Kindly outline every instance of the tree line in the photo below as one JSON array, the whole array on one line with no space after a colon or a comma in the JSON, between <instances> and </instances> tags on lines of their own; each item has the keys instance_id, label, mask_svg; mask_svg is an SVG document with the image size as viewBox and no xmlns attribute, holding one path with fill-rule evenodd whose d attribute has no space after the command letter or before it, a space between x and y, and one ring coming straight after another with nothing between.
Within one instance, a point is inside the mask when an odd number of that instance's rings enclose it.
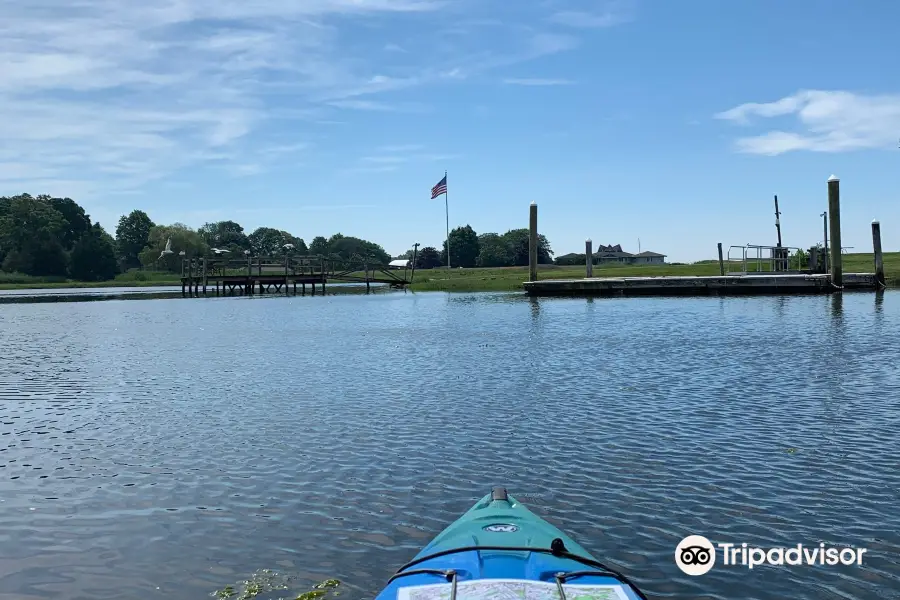
<instances>
[{"instance_id":1,"label":"tree line","mask_svg":"<svg viewBox=\"0 0 900 600\"><path fill-rule=\"evenodd\" d=\"M529 232L527 228L510 230L503 234L491 233L477 234L470 225L451 230L449 234L450 248L450 267L498 267L527 266L529 262ZM422 248L417 251L409 250L399 258L411 259L415 256L417 270L440 267L447 265L447 244L445 240L440 251L432 246ZM553 262L553 252L545 235L538 234L538 264L548 264Z\"/></svg>"},{"instance_id":2,"label":"tree line","mask_svg":"<svg viewBox=\"0 0 900 600\"><path fill-rule=\"evenodd\" d=\"M303 239L277 228L261 227L247 234L241 225L231 220L207 223L195 230L181 223L157 224L143 210L135 210L119 219L113 238L99 223L93 223L83 208L70 198L23 194L10 197L0 197L0 271L46 277L64 277L82 281L99 281L113 279L118 273L143 267L180 274L182 257L211 257L215 250L243 256L246 250L253 256L273 256L286 253L336 256L347 259L356 254L386 264L391 257L379 244L338 233L329 237L317 236L307 245ZM168 243L172 253L165 252Z\"/></svg>"}]
</instances>

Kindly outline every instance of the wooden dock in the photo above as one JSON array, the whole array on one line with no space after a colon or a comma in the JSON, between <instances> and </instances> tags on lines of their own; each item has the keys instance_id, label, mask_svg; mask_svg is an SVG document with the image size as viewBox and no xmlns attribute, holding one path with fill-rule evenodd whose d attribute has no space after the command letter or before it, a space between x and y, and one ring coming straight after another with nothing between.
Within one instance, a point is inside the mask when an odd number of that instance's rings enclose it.
<instances>
[{"instance_id":1,"label":"wooden dock","mask_svg":"<svg viewBox=\"0 0 900 600\"><path fill-rule=\"evenodd\" d=\"M280 294L285 295L306 294L308 285L311 295L324 294L329 283L354 283L366 286L366 292L370 291L373 284L401 288L411 284L412 273L405 270L392 270L387 266L364 257L354 256L349 259L335 256L303 256L289 255L281 257L246 257L242 259L217 258L184 258L182 266L182 296L187 297L234 295Z\"/></svg>"},{"instance_id":2,"label":"wooden dock","mask_svg":"<svg viewBox=\"0 0 900 600\"><path fill-rule=\"evenodd\" d=\"M810 248L809 256L801 249L782 245L777 195L775 199L776 225L779 241L773 246L757 245L731 246L726 264L722 243L717 244L720 275L710 276L682 276L612 277L592 278L593 264L592 240L587 238L585 249L585 279L557 279L539 280L537 248L539 244L537 206L533 201L529 208L529 281L523 283L524 291L530 296L644 296L826 294L848 290L879 290L885 287L885 281L880 222L876 220L871 223L875 273L843 273L840 216L840 179L833 175L827 179L828 206L821 260L818 246ZM731 249L740 250L741 260L732 260ZM740 271L729 272L736 266ZM829 247L829 222L831 243Z\"/></svg>"},{"instance_id":3,"label":"wooden dock","mask_svg":"<svg viewBox=\"0 0 900 600\"><path fill-rule=\"evenodd\" d=\"M783 273L748 273L719 276L667 276L653 277L591 278L564 280L541 280L524 282L525 292L533 296L676 296L804 294L822 294L845 290L876 290L878 286L875 274L861 273L844 273L842 287L833 286L829 274Z\"/></svg>"}]
</instances>

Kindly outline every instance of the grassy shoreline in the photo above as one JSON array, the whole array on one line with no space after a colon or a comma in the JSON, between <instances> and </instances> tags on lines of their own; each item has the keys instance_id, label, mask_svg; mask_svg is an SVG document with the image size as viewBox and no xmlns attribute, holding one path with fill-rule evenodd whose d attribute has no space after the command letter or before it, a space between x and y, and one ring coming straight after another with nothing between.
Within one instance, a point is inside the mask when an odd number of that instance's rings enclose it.
<instances>
[{"instance_id":1,"label":"grassy shoreline","mask_svg":"<svg viewBox=\"0 0 900 600\"><path fill-rule=\"evenodd\" d=\"M417 270L410 289L414 291L439 291L462 292L497 291L521 291L523 282L528 278L528 267L506 267L502 268L478 268ZM180 286L180 278L176 275L152 273L144 274L139 280L133 272L119 276L113 280L100 282L50 281L20 276L0 277L0 290L139 287ZM615 266L594 266L594 277L688 276L719 275L718 261L702 261L693 264L675 265ZM539 279L579 279L585 276L585 266L540 265ZM845 254L843 265L844 272L870 273L874 271L874 259L871 253ZM884 253L886 279L889 287L900 287L900 252Z\"/></svg>"}]
</instances>

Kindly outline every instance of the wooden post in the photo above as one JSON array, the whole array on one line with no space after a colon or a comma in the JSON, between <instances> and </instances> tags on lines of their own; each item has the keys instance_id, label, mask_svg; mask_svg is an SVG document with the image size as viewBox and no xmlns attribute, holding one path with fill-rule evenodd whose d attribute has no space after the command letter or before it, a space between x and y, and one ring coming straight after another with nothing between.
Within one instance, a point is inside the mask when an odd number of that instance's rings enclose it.
<instances>
[{"instance_id":1,"label":"wooden post","mask_svg":"<svg viewBox=\"0 0 900 600\"><path fill-rule=\"evenodd\" d=\"M529 231L529 281L537 281L538 277L538 242L537 219L537 204L531 201L530 208Z\"/></svg>"},{"instance_id":2,"label":"wooden post","mask_svg":"<svg viewBox=\"0 0 900 600\"><path fill-rule=\"evenodd\" d=\"M364 262L365 274L365 278L367 294L370 292L370 286L369 269L368 262Z\"/></svg>"},{"instance_id":3,"label":"wooden post","mask_svg":"<svg viewBox=\"0 0 900 600\"><path fill-rule=\"evenodd\" d=\"M831 251L831 267L832 275L831 280L834 286L842 287L842 266L841 243L840 216L840 191L839 178L834 175L828 178L828 210L830 223Z\"/></svg>"},{"instance_id":4,"label":"wooden post","mask_svg":"<svg viewBox=\"0 0 900 600\"><path fill-rule=\"evenodd\" d=\"M325 288L327 277L327 271L326 273L327 264L324 255L321 260L322 267L321 270L321 291L323 296L325 293Z\"/></svg>"},{"instance_id":5,"label":"wooden post","mask_svg":"<svg viewBox=\"0 0 900 600\"><path fill-rule=\"evenodd\" d=\"M412 261L412 270L410 276L409 283L411 284L413 281L416 267L417 255L417 250L420 244L415 242L414 247L414 253Z\"/></svg>"},{"instance_id":6,"label":"wooden post","mask_svg":"<svg viewBox=\"0 0 900 600\"><path fill-rule=\"evenodd\" d=\"M203 271L203 295L206 296L207 294L208 277L207 272L207 258L204 257L202 265Z\"/></svg>"},{"instance_id":7,"label":"wooden post","mask_svg":"<svg viewBox=\"0 0 900 600\"><path fill-rule=\"evenodd\" d=\"M875 219L872 223L873 248L874 254L876 282L883 287L886 285L884 270L881 237L880 226L880 222Z\"/></svg>"},{"instance_id":8,"label":"wooden post","mask_svg":"<svg viewBox=\"0 0 900 600\"><path fill-rule=\"evenodd\" d=\"M720 269L720 275L723 276L725 275L725 271L723 255L723 247L721 242L717 244L718 252L718 257Z\"/></svg>"},{"instance_id":9,"label":"wooden post","mask_svg":"<svg viewBox=\"0 0 900 600\"><path fill-rule=\"evenodd\" d=\"M257 257L257 273L258 277L262 277L262 259L261 257Z\"/></svg>"},{"instance_id":10,"label":"wooden post","mask_svg":"<svg viewBox=\"0 0 900 600\"><path fill-rule=\"evenodd\" d=\"M284 277L285 295L288 295L288 273L290 256L286 254L285 256L284 269Z\"/></svg>"},{"instance_id":11,"label":"wooden post","mask_svg":"<svg viewBox=\"0 0 900 600\"><path fill-rule=\"evenodd\" d=\"M585 244L586 266L586 278L593 278L593 263L592 242L591 238L587 239Z\"/></svg>"},{"instance_id":12,"label":"wooden post","mask_svg":"<svg viewBox=\"0 0 900 600\"><path fill-rule=\"evenodd\" d=\"M188 271L187 286L188 296L192 295L193 277L193 264L194 258L190 258L188 264Z\"/></svg>"}]
</instances>

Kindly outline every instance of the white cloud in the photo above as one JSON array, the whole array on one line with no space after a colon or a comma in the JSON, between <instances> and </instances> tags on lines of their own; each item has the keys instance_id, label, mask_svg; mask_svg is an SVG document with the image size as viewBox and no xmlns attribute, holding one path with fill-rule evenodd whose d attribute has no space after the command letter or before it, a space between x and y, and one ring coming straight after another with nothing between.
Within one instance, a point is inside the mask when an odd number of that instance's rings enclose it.
<instances>
[{"instance_id":1,"label":"white cloud","mask_svg":"<svg viewBox=\"0 0 900 600\"><path fill-rule=\"evenodd\" d=\"M350 36L343 28L346 19L401 13L418 19L447 6L468 10L472 0L156 0L148 3L114 0L34 0L4 4L0 27L0 194L27 191L92 197L92 204L112 213L117 198L188 167L211 165L236 175L254 174L311 147L311 134L305 132L285 141L284 134L306 124L343 123L332 118L338 110L425 112L428 107L370 96L426 85L456 85L479 74L573 48L578 38L474 15L480 26L442 45L431 36L396 39L396 31L372 26L364 36ZM462 19L452 22L464 30Z\"/></svg>"},{"instance_id":2,"label":"white cloud","mask_svg":"<svg viewBox=\"0 0 900 600\"><path fill-rule=\"evenodd\" d=\"M777 155L792 151L838 152L865 149L893 147L900 133L900 94L867 95L844 91L805 90L769 103L746 103L715 115L719 119L727 120L744 125L751 125L754 117L765 119L791 117L797 122L792 131L774 130L756 135L739 138L736 142L737 151L754 154Z\"/></svg>"},{"instance_id":3,"label":"white cloud","mask_svg":"<svg viewBox=\"0 0 900 600\"><path fill-rule=\"evenodd\" d=\"M635 11L635 0L548 0L548 5L565 5L566 7L556 11L550 17L550 21L557 24L575 28L604 28L611 27L625 23L633 19Z\"/></svg>"},{"instance_id":4,"label":"white cloud","mask_svg":"<svg viewBox=\"0 0 900 600\"><path fill-rule=\"evenodd\" d=\"M0 135L0 181L4 191L15 185L26 190L56 178L78 183L77 189L88 192L129 190L194 163L219 162L234 164L237 175L257 171L252 154L279 155L285 151L283 142L254 137L269 119L310 120L322 116L313 96L341 97L396 88L407 82L369 73L340 53L337 31L331 24L336 17L383 12L425 12L441 6L432 0L274 0L160 0L151 4L113 0L45 0L5 5L0 23ZM288 109L270 105L271 94L289 94L298 101Z\"/></svg>"},{"instance_id":5,"label":"white cloud","mask_svg":"<svg viewBox=\"0 0 900 600\"><path fill-rule=\"evenodd\" d=\"M601 28L615 26L625 21L624 17L611 12L606 12L597 14L581 11L560 11L551 16L551 21L556 23L572 27L593 28Z\"/></svg>"},{"instance_id":6,"label":"white cloud","mask_svg":"<svg viewBox=\"0 0 900 600\"><path fill-rule=\"evenodd\" d=\"M555 86L570 85L574 83L570 80L564 79L532 78L508 78L503 80L503 83L509 85L532 86Z\"/></svg>"}]
</instances>

